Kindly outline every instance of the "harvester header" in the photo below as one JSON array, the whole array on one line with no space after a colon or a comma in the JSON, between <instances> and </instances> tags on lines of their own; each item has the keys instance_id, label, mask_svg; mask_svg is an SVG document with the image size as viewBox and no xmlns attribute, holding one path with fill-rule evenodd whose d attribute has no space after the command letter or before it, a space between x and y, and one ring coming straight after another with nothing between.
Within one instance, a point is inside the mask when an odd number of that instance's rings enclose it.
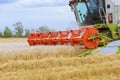
<instances>
[{"instance_id":1,"label":"harvester header","mask_svg":"<svg viewBox=\"0 0 120 80\"><path fill-rule=\"evenodd\" d=\"M88 40L88 38L96 34L99 34L98 30L95 28L84 28L80 30L70 30L66 31L52 32L36 33L30 35L30 38L29 36L28 41L30 46L43 45L72 45L72 46L76 45L80 45L81 42L81 44L83 43L86 48L91 48L89 49L94 48L95 48L100 44L98 43L102 40L98 38L97 38L94 40Z\"/></svg>"}]
</instances>

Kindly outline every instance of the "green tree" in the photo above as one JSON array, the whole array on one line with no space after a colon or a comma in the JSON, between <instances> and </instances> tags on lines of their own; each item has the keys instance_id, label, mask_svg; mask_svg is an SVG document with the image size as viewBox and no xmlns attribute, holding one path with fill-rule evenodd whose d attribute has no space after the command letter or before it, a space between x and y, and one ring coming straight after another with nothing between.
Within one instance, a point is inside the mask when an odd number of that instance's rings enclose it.
<instances>
[{"instance_id":1,"label":"green tree","mask_svg":"<svg viewBox=\"0 0 120 80\"><path fill-rule=\"evenodd\" d=\"M48 28L50 27L45 26L41 26L39 29L39 32L47 32L52 31Z\"/></svg>"},{"instance_id":2,"label":"green tree","mask_svg":"<svg viewBox=\"0 0 120 80\"><path fill-rule=\"evenodd\" d=\"M0 33L0 38L2 38L3 37L3 33L1 31Z\"/></svg>"},{"instance_id":3,"label":"green tree","mask_svg":"<svg viewBox=\"0 0 120 80\"><path fill-rule=\"evenodd\" d=\"M12 37L12 33L10 29L7 27L5 27L4 34L3 36L6 38Z\"/></svg>"},{"instance_id":4,"label":"green tree","mask_svg":"<svg viewBox=\"0 0 120 80\"><path fill-rule=\"evenodd\" d=\"M30 33L30 31L31 30L27 29L25 31L25 37L29 37Z\"/></svg>"},{"instance_id":5,"label":"green tree","mask_svg":"<svg viewBox=\"0 0 120 80\"><path fill-rule=\"evenodd\" d=\"M18 22L12 26L15 26L15 37L23 37L23 26L21 22Z\"/></svg>"}]
</instances>

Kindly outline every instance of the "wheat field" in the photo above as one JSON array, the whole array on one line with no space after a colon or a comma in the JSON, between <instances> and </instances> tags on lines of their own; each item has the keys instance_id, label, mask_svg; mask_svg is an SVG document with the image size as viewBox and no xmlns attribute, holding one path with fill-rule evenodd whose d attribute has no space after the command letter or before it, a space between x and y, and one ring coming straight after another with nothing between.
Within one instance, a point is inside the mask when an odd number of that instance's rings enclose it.
<instances>
[{"instance_id":1,"label":"wheat field","mask_svg":"<svg viewBox=\"0 0 120 80\"><path fill-rule=\"evenodd\" d=\"M120 80L120 56L118 55L103 55L99 54L91 55L84 57L78 57L78 55L82 52L86 51L86 49L80 49L79 47L63 46L38 46L30 47L26 41L28 39L20 39L16 38L18 39L0 39L0 80Z\"/></svg>"}]
</instances>

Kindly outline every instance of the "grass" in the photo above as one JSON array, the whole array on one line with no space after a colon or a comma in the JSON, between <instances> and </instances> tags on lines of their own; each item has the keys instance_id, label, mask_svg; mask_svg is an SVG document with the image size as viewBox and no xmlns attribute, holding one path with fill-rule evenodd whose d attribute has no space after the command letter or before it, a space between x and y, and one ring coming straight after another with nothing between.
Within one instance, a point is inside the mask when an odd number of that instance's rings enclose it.
<instances>
[{"instance_id":1,"label":"grass","mask_svg":"<svg viewBox=\"0 0 120 80\"><path fill-rule=\"evenodd\" d=\"M78 47L64 46L42 46L30 47L26 45L27 46L22 46L14 47L17 45L13 45L12 48L8 47L6 48L10 48L10 50L8 49L4 51L0 50L0 80L119 80L120 78L120 56L118 55L104 55L98 54L94 55L90 55L86 57L78 57L79 53L85 51L85 49L79 49Z\"/></svg>"}]
</instances>

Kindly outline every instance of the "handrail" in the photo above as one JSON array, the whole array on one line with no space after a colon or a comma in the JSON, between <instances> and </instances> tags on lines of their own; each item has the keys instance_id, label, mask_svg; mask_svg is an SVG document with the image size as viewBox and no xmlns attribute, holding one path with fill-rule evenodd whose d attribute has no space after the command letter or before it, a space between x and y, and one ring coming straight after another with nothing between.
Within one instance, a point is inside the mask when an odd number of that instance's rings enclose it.
<instances>
[{"instance_id":1,"label":"handrail","mask_svg":"<svg viewBox=\"0 0 120 80\"><path fill-rule=\"evenodd\" d=\"M101 7L99 8L99 14L102 21L106 21L106 19L103 19L105 17L106 18L106 14L104 8ZM104 15L103 17L101 12L103 11ZM103 10L101 11L101 10Z\"/></svg>"}]
</instances>

